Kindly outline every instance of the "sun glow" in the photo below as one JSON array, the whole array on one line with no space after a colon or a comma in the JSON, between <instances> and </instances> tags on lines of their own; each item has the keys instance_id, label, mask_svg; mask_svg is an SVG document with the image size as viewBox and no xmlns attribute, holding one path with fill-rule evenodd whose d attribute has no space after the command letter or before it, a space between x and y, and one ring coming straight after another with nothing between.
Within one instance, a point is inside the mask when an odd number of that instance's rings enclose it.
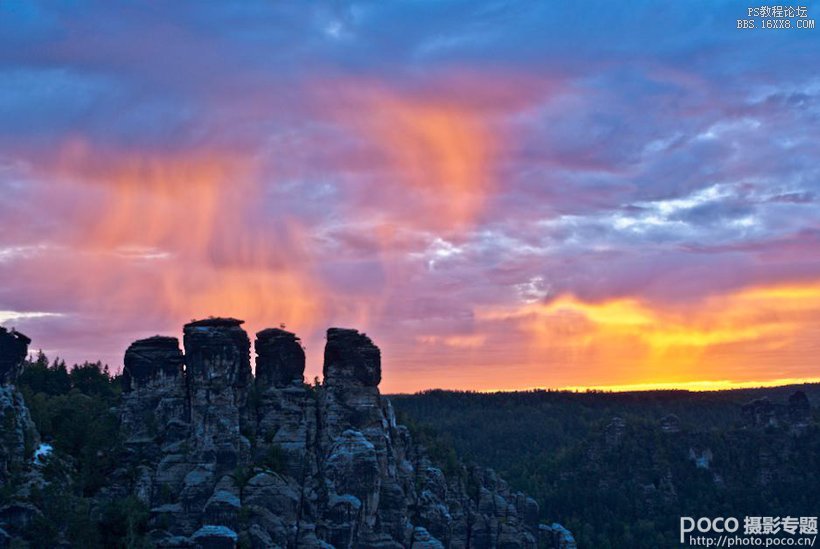
<instances>
[{"instance_id":1,"label":"sun glow","mask_svg":"<svg viewBox=\"0 0 820 549\"><path fill-rule=\"evenodd\" d=\"M669 390L704 391L716 391L736 389L744 389L766 387L774 387L786 385L794 385L812 383L820 383L820 377L810 377L808 378L789 378L752 381L739 381L721 380L666 383L641 383L621 385L586 386L573 386L559 387L558 390L581 392L588 391L623 392Z\"/></svg>"},{"instance_id":2,"label":"sun glow","mask_svg":"<svg viewBox=\"0 0 820 549\"><path fill-rule=\"evenodd\" d=\"M478 319L491 323L512 323L529 336L527 362L548 364L560 361L585 365L585 378L607 380L599 384L563 384L569 388L599 387L614 390L675 387L706 389L767 385L766 373L774 373L779 379L770 383L805 381L811 379L781 374L791 372L791 361L816 344L810 334L820 332L820 283L812 281L803 284L759 286L687 303L656 303L634 299L616 299L590 303L570 295L561 296L547 302L520 305L514 308L487 308L478 313ZM772 364L773 354L780 358L780 364Z\"/></svg>"}]
</instances>

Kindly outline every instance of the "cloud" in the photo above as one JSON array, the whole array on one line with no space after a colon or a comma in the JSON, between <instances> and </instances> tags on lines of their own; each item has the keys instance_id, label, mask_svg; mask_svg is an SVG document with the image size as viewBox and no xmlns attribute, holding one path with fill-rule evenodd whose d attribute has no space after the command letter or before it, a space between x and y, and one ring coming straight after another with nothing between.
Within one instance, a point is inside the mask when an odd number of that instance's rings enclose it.
<instances>
[{"instance_id":1,"label":"cloud","mask_svg":"<svg viewBox=\"0 0 820 549\"><path fill-rule=\"evenodd\" d=\"M97 0L61 5L0 4L0 310L54 314L3 319L34 336L35 344L70 360L105 359L116 369L129 341L161 331L175 333L192 317L226 313L246 319L251 330L286 322L308 345L308 377L320 372L323 331L329 324L362 327L385 349L385 390L412 390L435 386L476 388L786 379L812 375L806 356L816 329L815 295L760 297L759 289L812 288L818 278L818 128L820 81L801 69L812 62L811 33L741 33L730 27L738 8L704 1L663 7L642 0L621 11L604 2L559 5L524 2L321 2L309 7L270 2L118 7Z\"/></svg>"},{"instance_id":2,"label":"cloud","mask_svg":"<svg viewBox=\"0 0 820 549\"><path fill-rule=\"evenodd\" d=\"M584 301L570 295L563 295L546 302L525 304L506 308L484 308L477 313L478 321L496 324L511 324L530 338L530 344L521 348L522 357L511 354L511 359L524 364L539 360L560 371L567 385L579 386L593 371L598 385L617 386L663 384L714 380L726 384L752 379L761 380L774 373L779 378L792 378L804 371L799 367L801 354L816 352L816 342L809 334L816 332L820 305L820 288L815 280L803 284L753 287L692 302L666 306L633 298L620 298L594 302ZM487 388L508 385L503 377L488 375ZM774 369L771 356L777 356L780 361ZM573 366L565 362L568 356L572 358Z\"/></svg>"}]
</instances>

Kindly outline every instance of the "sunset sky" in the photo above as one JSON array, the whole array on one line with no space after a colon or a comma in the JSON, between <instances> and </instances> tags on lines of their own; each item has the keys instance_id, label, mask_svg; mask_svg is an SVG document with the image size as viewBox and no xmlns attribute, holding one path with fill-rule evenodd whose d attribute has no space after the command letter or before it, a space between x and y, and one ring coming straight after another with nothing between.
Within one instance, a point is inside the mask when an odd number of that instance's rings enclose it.
<instances>
[{"instance_id":1,"label":"sunset sky","mask_svg":"<svg viewBox=\"0 0 820 549\"><path fill-rule=\"evenodd\" d=\"M160 333L180 336L183 322L210 315L242 317L250 333L282 323L302 337L308 352L307 378L320 374L324 332L329 325L360 328L383 349L384 392L404 392L436 387L480 390L605 386L708 388L820 378L820 30L737 30L749 2L696 1L556 2L472 1L266 2L0 2L0 322L32 336L34 346L70 362L101 359L119 371L125 347L135 339ZM809 17L820 18L820 6L809 5Z\"/></svg>"}]
</instances>

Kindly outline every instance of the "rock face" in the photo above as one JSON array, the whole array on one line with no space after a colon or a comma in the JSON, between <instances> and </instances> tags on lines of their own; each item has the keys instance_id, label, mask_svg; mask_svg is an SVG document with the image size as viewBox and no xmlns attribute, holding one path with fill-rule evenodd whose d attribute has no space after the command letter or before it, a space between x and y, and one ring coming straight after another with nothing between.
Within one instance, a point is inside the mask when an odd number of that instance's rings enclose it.
<instances>
[{"instance_id":1,"label":"rock face","mask_svg":"<svg viewBox=\"0 0 820 549\"><path fill-rule=\"evenodd\" d=\"M662 432L672 434L678 433L681 431L680 420L677 416L673 414L669 414L660 419L660 427Z\"/></svg>"},{"instance_id":2,"label":"rock face","mask_svg":"<svg viewBox=\"0 0 820 549\"><path fill-rule=\"evenodd\" d=\"M29 343L32 341L29 338L22 334L13 330L9 332L5 327L0 327L0 385L9 385L15 383L21 371L22 364L26 357Z\"/></svg>"},{"instance_id":3,"label":"rock face","mask_svg":"<svg viewBox=\"0 0 820 549\"><path fill-rule=\"evenodd\" d=\"M381 352L366 335L352 329L330 328L327 332L327 344L325 349L323 374L328 382L337 386L346 385L365 387L377 387L381 380Z\"/></svg>"},{"instance_id":4,"label":"rock face","mask_svg":"<svg viewBox=\"0 0 820 549\"><path fill-rule=\"evenodd\" d=\"M297 336L282 329L266 329L255 335L257 377L251 375L248 338L237 319L212 318L187 324L184 329L184 356L175 338L155 337L132 343L125 355L125 392L120 410L126 450L112 493L134 494L151 508L151 538L158 547L300 547L413 548L570 547L571 534L558 525L539 528L537 503L523 494L514 492L489 469L463 467L447 478L397 421L390 402L380 395L381 353L368 337L353 329L328 329L323 385L314 387L303 384L305 355Z\"/></svg>"},{"instance_id":5,"label":"rock face","mask_svg":"<svg viewBox=\"0 0 820 549\"><path fill-rule=\"evenodd\" d=\"M32 455L39 441L39 436L21 394L14 385L19 375L28 350L29 338L20 333L0 327L0 417L4 423L0 434L0 487L5 486L11 474L23 472L28 466Z\"/></svg>"},{"instance_id":6,"label":"rock face","mask_svg":"<svg viewBox=\"0 0 820 549\"><path fill-rule=\"evenodd\" d=\"M0 390L0 416L3 422L3 427L0 433L0 487L4 486L11 475L15 473L24 471L30 464L33 453L39 442L39 436L21 394L13 385L1 385Z\"/></svg>"},{"instance_id":7,"label":"rock face","mask_svg":"<svg viewBox=\"0 0 820 549\"><path fill-rule=\"evenodd\" d=\"M688 456L691 461L699 468L708 470L713 459L713 452L708 448L690 447Z\"/></svg>"},{"instance_id":8,"label":"rock face","mask_svg":"<svg viewBox=\"0 0 820 549\"><path fill-rule=\"evenodd\" d=\"M626 428L626 423L621 417L613 417L606 428L605 438L607 446L611 448L619 445L624 435Z\"/></svg>"},{"instance_id":9,"label":"rock face","mask_svg":"<svg viewBox=\"0 0 820 549\"><path fill-rule=\"evenodd\" d=\"M161 473L156 479L150 478L152 470L162 464L161 459L173 453L189 435L189 419L190 415L185 381L183 377L183 356L177 338L156 336L134 342L126 351L124 359L123 379L124 391L120 408L121 430L125 434L126 460L136 465L138 487L134 494L145 503L151 500L153 491L160 493L166 488Z\"/></svg>"},{"instance_id":10,"label":"rock face","mask_svg":"<svg viewBox=\"0 0 820 549\"><path fill-rule=\"evenodd\" d=\"M790 421L794 425L803 427L809 423L811 418L811 408L807 395L802 391L797 391L788 398L788 413Z\"/></svg>"},{"instance_id":11,"label":"rock face","mask_svg":"<svg viewBox=\"0 0 820 549\"><path fill-rule=\"evenodd\" d=\"M40 511L34 507L17 499L20 494L16 493L26 476L32 481L34 452L39 445L39 435L27 408L22 395L14 385L20 372L28 350L29 338L18 332L6 330L0 326L0 417L4 423L0 434L0 485L8 499L0 510L0 547L7 547L13 536L20 533Z\"/></svg>"},{"instance_id":12,"label":"rock face","mask_svg":"<svg viewBox=\"0 0 820 549\"><path fill-rule=\"evenodd\" d=\"M798 390L790 395L785 406L781 404L775 404L765 397L754 400L743 405L741 409L744 425L748 428L760 429L767 428L787 428L792 435L801 436L811 422L811 405L805 392Z\"/></svg>"},{"instance_id":13,"label":"rock face","mask_svg":"<svg viewBox=\"0 0 820 549\"><path fill-rule=\"evenodd\" d=\"M228 318L213 318L186 324L184 328L185 359L191 424L194 432L189 442L199 469L198 473L214 480L232 471L249 460L250 444L247 437L253 433L253 423L249 415L248 396L252 380L250 361L250 343L247 335L241 327L242 321Z\"/></svg>"},{"instance_id":14,"label":"rock face","mask_svg":"<svg viewBox=\"0 0 820 549\"><path fill-rule=\"evenodd\" d=\"M161 385L168 381L173 382L181 377L183 369L183 356L179 348L179 343L177 339L172 337L155 336L150 338L136 341L126 350L124 361L123 378L124 391L128 392L137 389Z\"/></svg>"},{"instance_id":15,"label":"rock face","mask_svg":"<svg viewBox=\"0 0 820 549\"><path fill-rule=\"evenodd\" d=\"M257 354L256 367L256 383L261 386L282 388L302 383L305 365L305 354L299 339L294 334L283 329L272 328L257 332L254 346Z\"/></svg>"},{"instance_id":16,"label":"rock face","mask_svg":"<svg viewBox=\"0 0 820 549\"><path fill-rule=\"evenodd\" d=\"M778 422L777 420L775 406L766 396L743 405L742 412L744 419L748 425L754 427L777 426Z\"/></svg>"}]
</instances>

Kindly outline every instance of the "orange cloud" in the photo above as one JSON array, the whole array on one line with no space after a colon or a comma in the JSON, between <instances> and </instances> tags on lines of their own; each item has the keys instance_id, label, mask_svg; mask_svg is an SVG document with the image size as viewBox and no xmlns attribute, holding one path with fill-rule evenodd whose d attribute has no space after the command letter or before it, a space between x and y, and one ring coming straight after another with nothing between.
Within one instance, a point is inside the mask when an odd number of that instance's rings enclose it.
<instances>
[{"instance_id":1,"label":"orange cloud","mask_svg":"<svg viewBox=\"0 0 820 549\"><path fill-rule=\"evenodd\" d=\"M373 103L374 112L373 125L367 129L373 132L372 139L392 161L396 175L423 195L424 206L432 219L459 229L474 219L492 187L492 160L495 145L487 130L477 116L462 108L452 105L408 101L386 96L376 96Z\"/></svg>"},{"instance_id":2,"label":"orange cloud","mask_svg":"<svg viewBox=\"0 0 820 549\"><path fill-rule=\"evenodd\" d=\"M379 262L386 283L366 296L334 295L322 281L320 264L328 258L315 257L317 233L292 217L263 222L269 215L256 203L277 175L264 172L252 152L211 148L152 151L104 149L77 138L67 141L53 160L39 163L41 178L61 188L62 196L76 198L78 207L67 216L61 239L75 257L83 256L87 270L77 269L58 278L84 303L95 303L94 312L117 319L128 314L150 314L178 322L209 314L233 315L246 319L250 330L282 322L303 333L315 332L331 322L368 328L370 319L382 317L391 297L406 290L415 275L398 258L410 237L422 247L430 234L458 234L470 228L496 186L493 177L499 145L479 105L448 100L436 95L393 93L378 85L356 85L355 107L337 110L339 105L315 113L349 132L364 150L360 167L378 175L378 180L359 187L347 187L341 178L339 190L357 218L348 219L347 228L376 242L370 257ZM344 172L346 159L336 158L319 169ZM450 348L476 346L476 341L453 339L443 343Z\"/></svg>"},{"instance_id":3,"label":"orange cloud","mask_svg":"<svg viewBox=\"0 0 820 549\"><path fill-rule=\"evenodd\" d=\"M428 335L417 337L417 342L428 345L442 345L447 347L468 349L481 347L485 341L485 337L481 335L463 335L445 336Z\"/></svg>"},{"instance_id":4,"label":"orange cloud","mask_svg":"<svg viewBox=\"0 0 820 549\"><path fill-rule=\"evenodd\" d=\"M342 131L343 139L330 142L328 148L339 147L339 141L349 144L348 155L341 159L333 158L339 165L330 167L342 173L356 171L358 185L340 177L340 189L351 206L352 216L347 222L347 228L375 244L369 256L378 260L385 282L380 291L374 290L367 298L368 316L379 318L392 298L407 292L419 275L415 270L407 268L408 241L412 241L416 254L439 234L458 241L470 230L497 187L495 179L496 165L501 145L498 133L491 131L485 105L467 100L454 101L441 90L431 93L393 91L377 81L346 80L316 83L315 89L334 90L331 96L317 95L316 111ZM492 101L508 101L512 98L495 92ZM463 82L465 96L476 93L475 81L471 89Z\"/></svg>"},{"instance_id":5,"label":"orange cloud","mask_svg":"<svg viewBox=\"0 0 820 549\"><path fill-rule=\"evenodd\" d=\"M310 234L298 220L284 217L265 224L257 202L263 194L253 157L211 150L155 154L98 150L81 141L73 141L63 148L47 176L67 188L67 194L82 194L84 203L65 221L72 255L88 268L58 278L86 303L96 303L95 310L113 321L132 314L153 314L170 320L175 328L192 318L216 314L236 316L247 320L249 331L285 322L293 329L310 332L331 302L314 273Z\"/></svg>"},{"instance_id":6,"label":"orange cloud","mask_svg":"<svg viewBox=\"0 0 820 549\"><path fill-rule=\"evenodd\" d=\"M340 101L338 96L333 97L330 105L323 106L333 118L360 140L364 169L382 168L369 190L367 200L391 221L430 231L459 231L469 228L496 187L494 176L500 145L497 133L490 128L490 119L480 106L465 100L451 100L445 94L397 93L375 83L364 81L334 83L333 88L350 95L347 101ZM461 82L465 95L474 94L479 83L473 81L471 89L466 89L468 82Z\"/></svg>"},{"instance_id":7,"label":"orange cloud","mask_svg":"<svg viewBox=\"0 0 820 549\"><path fill-rule=\"evenodd\" d=\"M477 312L478 319L485 322L510 322L529 337L528 353L524 360L543 375L539 386L604 386L649 388L687 385L696 388L711 388L751 382L764 384L767 379L810 379L816 372L806 372L803 357L809 352L816 352L816 341L820 331L820 281L799 284L754 287L682 305L658 304L631 298L588 303L570 295L561 296L551 301L510 308L486 308Z\"/></svg>"},{"instance_id":8,"label":"orange cloud","mask_svg":"<svg viewBox=\"0 0 820 549\"><path fill-rule=\"evenodd\" d=\"M97 195L83 210L81 219L77 220L84 246L106 249L134 246L165 248L202 253L213 243L220 225L227 226L240 220L253 190L249 176L252 167L248 159L235 154L209 150L170 154L146 153L97 150L84 141L74 139L61 149L50 176L63 185L93 185Z\"/></svg>"}]
</instances>

